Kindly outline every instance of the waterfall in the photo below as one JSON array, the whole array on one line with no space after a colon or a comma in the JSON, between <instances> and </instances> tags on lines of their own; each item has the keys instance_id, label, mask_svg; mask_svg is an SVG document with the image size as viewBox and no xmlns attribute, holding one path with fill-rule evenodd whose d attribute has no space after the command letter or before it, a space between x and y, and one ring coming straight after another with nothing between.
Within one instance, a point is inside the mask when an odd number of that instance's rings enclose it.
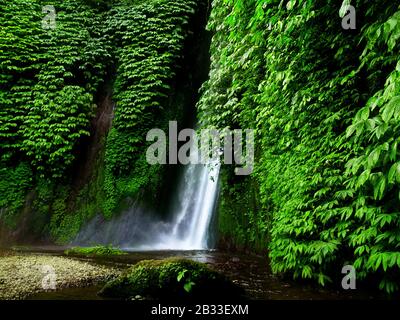
<instances>
[{"instance_id":1,"label":"waterfall","mask_svg":"<svg viewBox=\"0 0 400 320\"><path fill-rule=\"evenodd\" d=\"M172 230L159 236L156 242L147 247L149 249L153 248L162 249L196 250L209 249L209 237L210 225L215 206L218 190L219 165L209 167L205 165L197 164L199 165L189 165L186 169L178 189L179 199L177 209L171 224Z\"/></svg>"},{"instance_id":2,"label":"waterfall","mask_svg":"<svg viewBox=\"0 0 400 320\"><path fill-rule=\"evenodd\" d=\"M173 213L167 221L160 220L156 215L147 212L134 203L127 212L107 222L100 216L96 217L81 230L73 244L84 246L97 244L112 245L128 250L148 251L155 250L204 250L210 248L210 226L217 199L218 191L219 164L204 165L200 164L192 164L185 167L183 175L179 183Z\"/></svg>"}]
</instances>

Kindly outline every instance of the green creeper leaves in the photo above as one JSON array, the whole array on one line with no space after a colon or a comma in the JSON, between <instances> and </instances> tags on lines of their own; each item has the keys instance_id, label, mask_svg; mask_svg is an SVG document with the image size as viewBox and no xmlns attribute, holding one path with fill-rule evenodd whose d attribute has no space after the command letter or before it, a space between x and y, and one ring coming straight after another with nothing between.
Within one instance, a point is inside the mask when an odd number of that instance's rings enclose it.
<instances>
[{"instance_id":1,"label":"green creeper leaves","mask_svg":"<svg viewBox=\"0 0 400 320\"><path fill-rule=\"evenodd\" d=\"M55 30L46 30L41 27L41 21L43 17L42 9L46 1L35 0L28 3L21 0L12 0L3 5L0 20L2 26L2 35L0 39L0 69L5 78L0 81L0 100L2 107L0 114L0 127L1 147L5 152L1 154L4 160L12 158L27 158L31 164L42 175L60 178L71 165L76 157L73 151L80 140L88 135L90 120L93 116L93 96L105 71L105 66L101 56L105 55L102 43L96 30L101 17L89 6L82 4L77 11L76 1L64 1L57 5L57 24Z\"/></svg>"},{"instance_id":2,"label":"green creeper leaves","mask_svg":"<svg viewBox=\"0 0 400 320\"><path fill-rule=\"evenodd\" d=\"M379 278L377 285L388 292L398 291L400 227L399 217L400 197L400 12L396 1L342 1L340 16L344 16L348 4L367 8L362 14L363 27L354 33L341 31L338 2L333 0L324 1L214 0L208 28L213 34L209 80L203 85L198 106L200 122L206 126L256 129L257 163L253 176L244 181L235 180L226 168L223 178L220 223L220 232L236 240L238 245L268 249L273 271L314 280L323 286L331 280L332 266L352 262L361 276ZM78 146L89 134L90 122L95 112L94 97L106 75L107 66L114 65L116 72L113 97L115 103L113 125L105 141L104 174L100 183L106 199L101 206L107 217L111 216L122 197L135 194L141 189L157 182L158 168L150 168L141 156L146 148L145 133L151 128L160 127L183 106L171 106L179 66L183 59L185 41L190 34L189 21L195 17L200 2L179 0L125 1L63 1L57 4L57 27L53 30L41 29L42 8L48 1L0 0L0 194L0 208L7 208L7 216L12 217L23 204L24 195L32 185L36 174L55 182L76 164ZM77 230L84 216L66 215L70 189L66 187L59 192L63 195L52 204L42 204L43 211L53 211L50 227L58 237L65 237L62 228ZM188 280L184 289L190 292L192 284Z\"/></svg>"},{"instance_id":3,"label":"green creeper leaves","mask_svg":"<svg viewBox=\"0 0 400 320\"><path fill-rule=\"evenodd\" d=\"M13 172L16 165L23 164L31 170L25 179L33 179L31 188L39 189L40 181L45 181L48 186L43 195L36 190L40 198L34 206L50 223L46 228L56 240L68 241L70 236L77 232L85 219L94 213L102 212L108 217L112 216L123 197L136 195L142 188L156 185L161 176L159 167L151 167L145 162L146 134L149 128L160 127L180 109L187 106L176 106L173 98L178 69L182 65L185 44L192 27L188 22L195 16L201 1L172 0L128 1L85 1L67 0L54 4L46 0L0 0L0 124L0 170ZM100 121L106 117L113 117L113 126L107 137L103 136L109 128L100 128L101 133L87 139L98 120L95 116L99 106L95 104L103 97L104 82L109 86L113 85L114 114L98 114ZM21 177L19 189L6 184L0 188L4 193L0 200L0 208L10 212L9 216L16 214L23 204L27 189L25 182ZM69 185L77 169L93 150L86 150L91 143L96 143L95 163L88 163L95 182L76 190ZM55 29L43 29L41 22L44 16L42 6L54 5L57 13ZM18 185L18 180L9 175L4 175L7 179Z\"/></svg>"},{"instance_id":4,"label":"green creeper leaves","mask_svg":"<svg viewBox=\"0 0 400 320\"><path fill-rule=\"evenodd\" d=\"M163 128L176 107L170 105L173 93L173 87L184 50L185 40L189 33L188 21L193 18L200 2L179 0L154 0L145 2L129 3L119 2L114 4L105 23L105 31L115 45L113 53L117 62L117 66L113 97L116 104L113 126L107 138L105 159L106 171L106 180L105 191L107 199L105 206L106 216L111 216L119 201L128 194L134 194L157 178L154 176L160 173L142 160L146 152L146 135L149 130L155 128Z\"/></svg>"},{"instance_id":5,"label":"green creeper leaves","mask_svg":"<svg viewBox=\"0 0 400 320\"><path fill-rule=\"evenodd\" d=\"M39 167L44 163L53 169L53 176L62 176L62 172L56 173L61 163L65 166L70 166L75 158L73 152L73 146L81 137L89 135L87 128L89 127L89 118L92 114L92 96L79 87L71 86L66 86L56 94L58 95L45 95L37 94L35 100L31 109L27 115L25 121L20 130L24 138L21 148L29 156L33 158L32 163Z\"/></svg>"},{"instance_id":6,"label":"green creeper leaves","mask_svg":"<svg viewBox=\"0 0 400 320\"><path fill-rule=\"evenodd\" d=\"M267 225L269 230L269 254L273 271L314 280L323 285L331 278L332 266L353 262L361 279L373 275L381 279L382 272L394 273L393 277L382 280L381 288L390 292L397 287L392 284L400 281L398 266L390 253L398 253L400 249L396 242L400 235L398 212L400 205L399 161L400 105L400 12L397 4L374 1L336 1L220 1L216 0L209 25L214 34L212 46L212 65L209 81L204 84L199 108L201 121L206 125L222 127L257 128L257 163L252 181L259 186L256 197L259 208L255 213L247 206L233 210L226 208L232 203L247 203L241 182L236 182L236 193L227 193L220 213L223 218L220 229L239 243L252 243L254 237L258 237L258 225ZM340 17L344 17L349 4L358 7L367 6L362 28L356 34L340 31ZM229 179L225 183L231 185L236 181ZM241 227L251 225L250 231ZM371 266L367 261L373 256Z\"/></svg>"}]
</instances>

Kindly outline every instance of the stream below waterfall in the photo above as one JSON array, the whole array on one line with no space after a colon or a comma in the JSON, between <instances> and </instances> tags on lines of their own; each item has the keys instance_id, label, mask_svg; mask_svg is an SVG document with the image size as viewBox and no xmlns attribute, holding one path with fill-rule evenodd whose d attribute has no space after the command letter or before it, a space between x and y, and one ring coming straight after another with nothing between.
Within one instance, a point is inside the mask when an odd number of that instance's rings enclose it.
<instances>
[{"instance_id":1,"label":"stream below waterfall","mask_svg":"<svg viewBox=\"0 0 400 320\"><path fill-rule=\"evenodd\" d=\"M273 275L270 270L267 258L263 256L249 255L211 250L205 251L171 251L129 252L127 255L107 257L73 258L98 264L106 265L125 269L143 260L153 259L158 260L173 257L181 257L208 264L212 268L221 272L245 289L248 298L256 300L330 300L353 299L374 299L379 298L379 293L362 290L348 291L343 290L323 289L310 285L304 285L288 280L283 280ZM103 299L96 294L101 289L102 285L79 288L70 288L57 291L44 292L33 295L29 299L64 300L96 300ZM65 248L57 247L39 247L27 249L30 252L51 255L62 255Z\"/></svg>"}]
</instances>

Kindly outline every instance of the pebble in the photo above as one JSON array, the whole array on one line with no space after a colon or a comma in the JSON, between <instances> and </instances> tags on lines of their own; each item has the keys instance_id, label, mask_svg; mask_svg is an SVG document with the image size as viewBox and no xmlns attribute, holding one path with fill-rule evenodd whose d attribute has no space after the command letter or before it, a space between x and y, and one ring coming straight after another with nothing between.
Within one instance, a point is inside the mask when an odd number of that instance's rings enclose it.
<instances>
[{"instance_id":1,"label":"pebble","mask_svg":"<svg viewBox=\"0 0 400 320\"><path fill-rule=\"evenodd\" d=\"M49 290L53 283L56 290L71 287L84 286L91 285L117 277L121 271L111 267L92 264L64 257L26 254L17 254L8 256L0 256L0 300L14 300L23 299L34 293Z\"/></svg>"}]
</instances>

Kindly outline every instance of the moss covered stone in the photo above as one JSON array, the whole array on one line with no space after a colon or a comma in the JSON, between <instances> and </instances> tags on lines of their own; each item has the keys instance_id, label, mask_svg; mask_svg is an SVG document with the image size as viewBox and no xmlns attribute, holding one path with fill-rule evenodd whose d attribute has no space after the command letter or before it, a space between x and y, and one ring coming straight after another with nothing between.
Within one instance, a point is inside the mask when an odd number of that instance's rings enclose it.
<instances>
[{"instance_id":1,"label":"moss covered stone","mask_svg":"<svg viewBox=\"0 0 400 320\"><path fill-rule=\"evenodd\" d=\"M123 255L127 253L123 251L117 248L116 248L109 246L97 246L93 247L76 247L69 249L64 252L66 255L85 256L104 256Z\"/></svg>"},{"instance_id":2,"label":"moss covered stone","mask_svg":"<svg viewBox=\"0 0 400 320\"><path fill-rule=\"evenodd\" d=\"M118 278L106 284L99 294L103 296L111 298L130 299L139 296L149 299L168 299L172 297L179 300L202 299L227 299L238 298L243 295L243 290L234 284L224 276L217 272L210 269L207 265L189 260L173 258L175 259L158 260L148 260L140 262L129 269Z\"/></svg>"}]
</instances>

